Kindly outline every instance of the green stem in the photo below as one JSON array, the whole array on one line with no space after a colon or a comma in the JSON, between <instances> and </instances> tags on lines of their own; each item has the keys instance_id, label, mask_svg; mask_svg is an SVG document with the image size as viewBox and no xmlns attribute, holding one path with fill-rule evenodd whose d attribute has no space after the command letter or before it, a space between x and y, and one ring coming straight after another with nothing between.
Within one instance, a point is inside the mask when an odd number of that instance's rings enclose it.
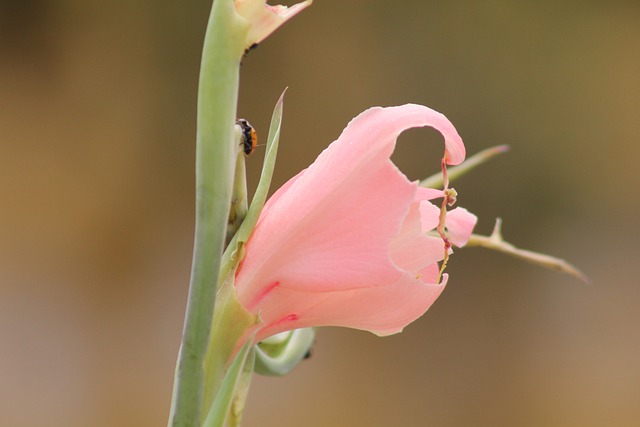
<instances>
[{"instance_id":1,"label":"green stem","mask_svg":"<svg viewBox=\"0 0 640 427\"><path fill-rule=\"evenodd\" d=\"M505 145L500 145L483 150L468 158L461 164L448 169L447 173L449 181L452 181L467 173L496 156L509 150L509 146ZM421 181L419 186L429 188L438 188L443 186L443 174L439 172Z\"/></svg>"},{"instance_id":2,"label":"green stem","mask_svg":"<svg viewBox=\"0 0 640 427\"><path fill-rule=\"evenodd\" d=\"M204 361L208 347L217 285L223 247L225 242L235 161L234 128L239 86L239 67L248 26L236 16L232 0L216 0L213 4L205 37L200 74L198 98L196 157L196 205L195 238L192 268L182 341L177 363L172 405L169 425L175 427L195 427L201 424L204 381Z\"/></svg>"},{"instance_id":3,"label":"green stem","mask_svg":"<svg viewBox=\"0 0 640 427\"><path fill-rule=\"evenodd\" d=\"M228 244L233 238L247 214L248 208L247 186L246 175L245 155L243 150L239 149L237 154L231 202L227 228L227 237L226 244ZM235 139L237 147L241 147L241 132L237 125Z\"/></svg>"}]
</instances>

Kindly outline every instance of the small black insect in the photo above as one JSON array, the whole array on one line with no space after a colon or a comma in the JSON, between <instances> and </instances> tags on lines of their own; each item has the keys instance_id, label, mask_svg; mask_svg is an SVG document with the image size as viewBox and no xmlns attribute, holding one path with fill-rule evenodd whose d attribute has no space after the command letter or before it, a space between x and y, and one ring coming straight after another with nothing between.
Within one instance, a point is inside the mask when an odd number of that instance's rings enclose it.
<instances>
[{"instance_id":1,"label":"small black insect","mask_svg":"<svg viewBox=\"0 0 640 427\"><path fill-rule=\"evenodd\" d=\"M241 127L242 135L242 139L243 149L246 156L251 155L255 149L257 144L257 134L254 128L250 124L247 120L243 119L238 119L235 123Z\"/></svg>"}]
</instances>

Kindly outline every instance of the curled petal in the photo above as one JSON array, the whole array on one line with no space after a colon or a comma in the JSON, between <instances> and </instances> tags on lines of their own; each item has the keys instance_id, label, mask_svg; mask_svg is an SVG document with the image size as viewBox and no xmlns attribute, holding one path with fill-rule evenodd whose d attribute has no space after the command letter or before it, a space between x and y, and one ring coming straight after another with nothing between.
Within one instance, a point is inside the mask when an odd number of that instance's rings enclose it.
<instances>
[{"instance_id":1,"label":"curled petal","mask_svg":"<svg viewBox=\"0 0 640 427\"><path fill-rule=\"evenodd\" d=\"M249 47L263 40L279 27L292 17L310 5L313 1L307 0L290 7L279 5L271 6L266 4L266 0L236 0L234 2L237 13L250 23L250 27L245 46Z\"/></svg>"}]
</instances>

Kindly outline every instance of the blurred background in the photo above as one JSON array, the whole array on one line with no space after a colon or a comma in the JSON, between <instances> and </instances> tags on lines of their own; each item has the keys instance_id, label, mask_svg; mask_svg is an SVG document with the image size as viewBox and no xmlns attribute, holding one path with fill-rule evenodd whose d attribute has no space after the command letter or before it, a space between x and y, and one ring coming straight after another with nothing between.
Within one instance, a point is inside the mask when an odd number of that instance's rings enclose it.
<instances>
[{"instance_id":1,"label":"blurred background","mask_svg":"<svg viewBox=\"0 0 640 427\"><path fill-rule=\"evenodd\" d=\"M250 120L264 139L272 108L284 86L289 86L275 187L311 163L355 115L370 106L419 102L445 113L457 127L471 153L496 144L509 144L513 150L456 182L459 203L480 216L477 232L489 234L496 216L504 218L504 238L519 246L567 258L591 276L591 285L481 249L457 250L450 263L448 288L429 312L399 335L381 339L363 331L320 329L311 358L285 378L257 378L249 396L245 426L632 426L640 419L640 262L638 212L640 205L640 3L634 0L607 1L356 1L318 0L244 59L239 115ZM195 109L200 50L211 1L0 0L0 425L9 427L162 426L166 421L186 298L193 236ZM436 173L443 144L435 132L422 129L403 133L394 159L411 180ZM252 185L256 184L264 148L247 161Z\"/></svg>"}]
</instances>

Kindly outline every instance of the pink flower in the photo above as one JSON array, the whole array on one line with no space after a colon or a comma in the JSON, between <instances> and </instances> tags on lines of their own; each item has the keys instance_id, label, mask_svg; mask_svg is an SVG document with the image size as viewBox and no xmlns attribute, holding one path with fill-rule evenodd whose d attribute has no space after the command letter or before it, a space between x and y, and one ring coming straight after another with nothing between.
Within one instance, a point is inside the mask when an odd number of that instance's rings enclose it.
<instances>
[{"instance_id":1,"label":"pink flower","mask_svg":"<svg viewBox=\"0 0 640 427\"><path fill-rule=\"evenodd\" d=\"M239 302L249 312L260 315L262 321L257 341L279 332L308 326L340 326L368 330L379 335L394 334L423 314L443 291L448 278L445 273L438 284L439 262L444 257L444 242L439 236L429 235L438 225L440 209L429 201L444 196L441 190L419 188L417 182L410 182L390 160L398 135L409 128L431 126L444 135L446 163L456 165L464 160L465 148L456 130L445 116L424 106L408 104L396 107L369 109L352 120L339 138L324 151L311 166L286 183L267 202L254 231L246 246L246 254L237 272L235 284ZM446 223L450 240L458 247L466 244L477 218L461 207L448 212Z\"/></svg>"},{"instance_id":2,"label":"pink flower","mask_svg":"<svg viewBox=\"0 0 640 427\"><path fill-rule=\"evenodd\" d=\"M312 0L307 0L290 7L279 5L271 6L266 4L266 0L235 0L234 3L237 13L250 23L250 27L246 42L247 47L260 42L288 20L307 7L311 5Z\"/></svg>"}]
</instances>

